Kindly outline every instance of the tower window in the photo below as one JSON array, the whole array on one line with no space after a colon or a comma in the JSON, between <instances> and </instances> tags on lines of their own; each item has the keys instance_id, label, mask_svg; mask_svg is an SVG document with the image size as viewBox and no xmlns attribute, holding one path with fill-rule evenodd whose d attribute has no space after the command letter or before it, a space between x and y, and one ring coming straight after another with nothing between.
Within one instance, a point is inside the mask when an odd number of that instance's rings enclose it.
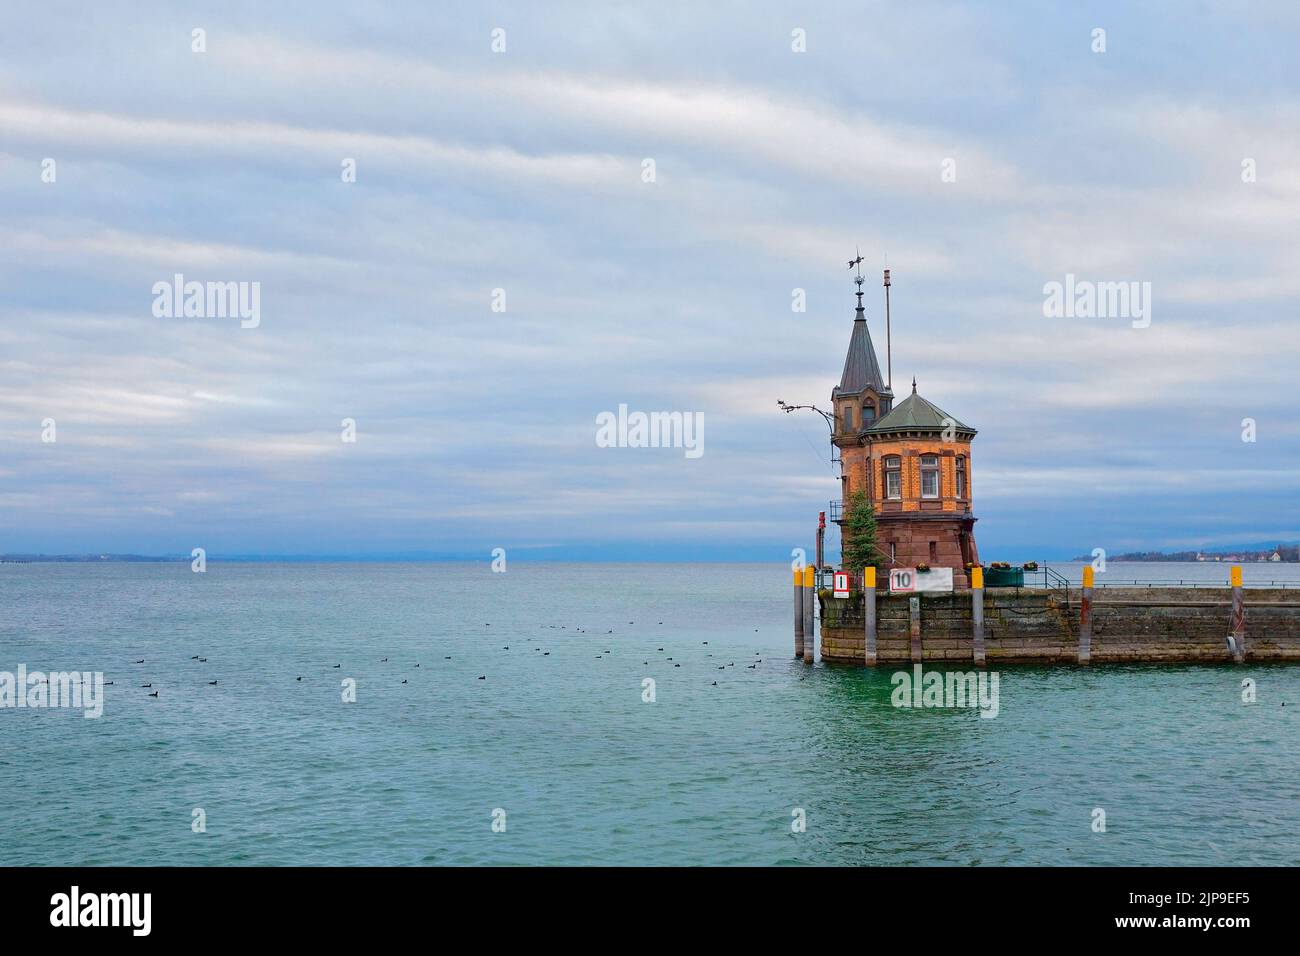
<instances>
[{"instance_id":1,"label":"tower window","mask_svg":"<svg viewBox=\"0 0 1300 956\"><path fill-rule=\"evenodd\" d=\"M862 424L864 428L869 426L875 419L875 408L873 404L869 402L863 404L862 415Z\"/></svg>"},{"instance_id":2,"label":"tower window","mask_svg":"<svg viewBox=\"0 0 1300 956\"><path fill-rule=\"evenodd\" d=\"M963 499L967 497L967 482L966 459L963 455L956 458L956 496Z\"/></svg>"},{"instance_id":3,"label":"tower window","mask_svg":"<svg viewBox=\"0 0 1300 956\"><path fill-rule=\"evenodd\" d=\"M896 456L889 456L884 459L886 498L896 500L901 499L901 459Z\"/></svg>"},{"instance_id":4,"label":"tower window","mask_svg":"<svg viewBox=\"0 0 1300 956\"><path fill-rule=\"evenodd\" d=\"M921 497L928 499L934 499L939 497L939 467L938 456L930 455L921 456Z\"/></svg>"},{"instance_id":5,"label":"tower window","mask_svg":"<svg viewBox=\"0 0 1300 956\"><path fill-rule=\"evenodd\" d=\"M853 405L849 404L843 405L844 429L847 433L853 431Z\"/></svg>"}]
</instances>

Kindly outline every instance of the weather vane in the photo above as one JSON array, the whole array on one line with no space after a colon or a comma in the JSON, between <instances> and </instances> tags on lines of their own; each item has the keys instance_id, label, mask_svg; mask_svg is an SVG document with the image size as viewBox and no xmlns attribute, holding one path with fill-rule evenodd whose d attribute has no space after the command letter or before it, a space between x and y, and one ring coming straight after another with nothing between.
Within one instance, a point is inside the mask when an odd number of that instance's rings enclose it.
<instances>
[{"instance_id":1,"label":"weather vane","mask_svg":"<svg viewBox=\"0 0 1300 956\"><path fill-rule=\"evenodd\" d=\"M860 253L860 248L855 247L856 258L848 262L849 269L856 269L856 275L854 280L858 288L857 294L859 311L862 307L862 287L865 280L861 273L860 265L864 260Z\"/></svg>"}]
</instances>

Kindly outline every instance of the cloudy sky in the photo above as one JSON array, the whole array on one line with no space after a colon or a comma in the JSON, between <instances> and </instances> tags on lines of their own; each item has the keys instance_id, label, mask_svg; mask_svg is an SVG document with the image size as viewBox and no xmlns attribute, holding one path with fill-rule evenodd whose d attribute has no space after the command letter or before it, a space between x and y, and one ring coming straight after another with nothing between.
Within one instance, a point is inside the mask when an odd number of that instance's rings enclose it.
<instances>
[{"instance_id":1,"label":"cloudy sky","mask_svg":"<svg viewBox=\"0 0 1300 956\"><path fill-rule=\"evenodd\" d=\"M884 361L880 268L892 268L895 391L911 387L976 429L972 472L981 556L990 560L1300 539L1297 366L1300 355L1300 9L1291 3L1033 4L700 4L270 4L4 3L0 33L0 551L274 554L486 553L500 545L516 557L781 559L812 540L817 512L839 491L821 419L778 412L776 399L826 406L841 369L854 311L847 261L860 246L868 273L867 316ZM703 413L705 451L597 447L595 417L619 407ZM1152 283L1150 327L1122 318L1044 318L1043 285L1065 278ZM260 282L260 323L154 315L154 282L186 280ZM357 442L341 441L342 419L356 420ZM806 289L807 312L792 312L793 289ZM1242 441L1242 419L1256 420L1257 441Z\"/></svg>"}]
</instances>

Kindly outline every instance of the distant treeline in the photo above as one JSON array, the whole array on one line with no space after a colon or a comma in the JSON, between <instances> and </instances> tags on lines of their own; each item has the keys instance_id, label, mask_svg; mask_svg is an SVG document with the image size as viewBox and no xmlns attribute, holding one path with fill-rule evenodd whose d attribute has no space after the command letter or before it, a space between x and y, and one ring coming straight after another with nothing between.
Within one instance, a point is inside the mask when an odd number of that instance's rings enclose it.
<instances>
[{"instance_id":1,"label":"distant treeline","mask_svg":"<svg viewBox=\"0 0 1300 956\"><path fill-rule=\"evenodd\" d=\"M124 554L47 555L41 554L2 554L0 558L0 563L97 563L120 562L177 562L190 560L189 556L148 556Z\"/></svg>"},{"instance_id":2,"label":"distant treeline","mask_svg":"<svg viewBox=\"0 0 1300 956\"><path fill-rule=\"evenodd\" d=\"M1245 550L1216 552L1194 551L1163 552L1157 551L1141 551L1107 556L1108 561L1153 562L1194 562L1198 561L1249 562L1269 561L1275 552L1283 562L1300 562L1300 545L1280 545L1276 547L1260 550ZM1071 560L1083 562L1091 562L1094 556L1090 554L1077 557Z\"/></svg>"}]
</instances>

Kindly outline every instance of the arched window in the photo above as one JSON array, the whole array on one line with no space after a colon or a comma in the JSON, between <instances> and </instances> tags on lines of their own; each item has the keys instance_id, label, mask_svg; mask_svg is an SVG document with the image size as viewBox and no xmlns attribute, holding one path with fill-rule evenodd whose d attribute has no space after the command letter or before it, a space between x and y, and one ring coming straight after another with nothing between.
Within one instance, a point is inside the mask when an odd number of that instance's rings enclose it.
<instances>
[{"instance_id":1,"label":"arched window","mask_svg":"<svg viewBox=\"0 0 1300 956\"><path fill-rule=\"evenodd\" d=\"M963 499L967 497L967 468L965 455L956 457L956 495L959 499Z\"/></svg>"},{"instance_id":2,"label":"arched window","mask_svg":"<svg viewBox=\"0 0 1300 956\"><path fill-rule=\"evenodd\" d=\"M901 500L901 459L897 456L889 456L884 458L886 499Z\"/></svg>"},{"instance_id":3,"label":"arched window","mask_svg":"<svg viewBox=\"0 0 1300 956\"><path fill-rule=\"evenodd\" d=\"M939 497L939 460L937 455L923 455L920 460L921 470L921 497L927 499L935 499Z\"/></svg>"}]
</instances>

